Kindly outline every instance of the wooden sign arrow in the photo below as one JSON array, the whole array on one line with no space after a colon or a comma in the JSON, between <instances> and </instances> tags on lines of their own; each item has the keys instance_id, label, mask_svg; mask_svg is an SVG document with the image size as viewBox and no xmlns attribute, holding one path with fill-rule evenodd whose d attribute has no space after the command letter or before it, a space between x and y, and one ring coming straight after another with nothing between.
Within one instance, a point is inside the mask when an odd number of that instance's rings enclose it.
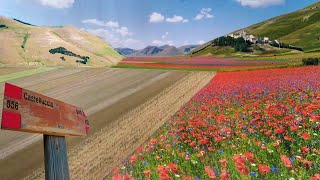
<instances>
[{"instance_id":1,"label":"wooden sign arrow","mask_svg":"<svg viewBox=\"0 0 320 180\"><path fill-rule=\"evenodd\" d=\"M80 108L73 106L52 98L33 92L8 83L6 83L5 86L3 110L2 116L1 129L37 133L59 136L85 136L88 134L89 126L89 122L83 110Z\"/></svg>"}]
</instances>

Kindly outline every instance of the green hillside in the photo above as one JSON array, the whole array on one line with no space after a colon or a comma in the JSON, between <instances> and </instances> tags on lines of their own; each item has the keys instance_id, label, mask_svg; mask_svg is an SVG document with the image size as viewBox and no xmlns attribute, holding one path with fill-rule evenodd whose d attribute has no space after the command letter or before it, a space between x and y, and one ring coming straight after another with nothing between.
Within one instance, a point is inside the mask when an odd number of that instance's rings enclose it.
<instances>
[{"instance_id":1,"label":"green hillside","mask_svg":"<svg viewBox=\"0 0 320 180\"><path fill-rule=\"evenodd\" d=\"M310 51L319 50L320 44L320 2L319 2L305 8L285 15L279 16L257 24L251 26L244 29L246 31L256 36L267 37L274 39L278 39L284 43L293 45L304 49L304 51Z\"/></svg>"},{"instance_id":2,"label":"green hillside","mask_svg":"<svg viewBox=\"0 0 320 180\"><path fill-rule=\"evenodd\" d=\"M304 52L320 52L320 2L317 3L297 11L287 14L272 18L263 22L256 24L240 30L234 32L245 31L258 37L268 37L272 39L276 39L288 45L296 47L302 48ZM199 47L190 53L192 56L203 55L221 55L223 50L226 50L225 56L232 54L231 50L224 47L215 47L212 40ZM246 53L246 55L256 55L275 54L277 55L294 53L298 54L302 53L292 50L283 48L269 47L260 46L261 50L255 51L251 53ZM245 55L242 53L238 53L236 52L232 55L240 54Z\"/></svg>"}]
</instances>

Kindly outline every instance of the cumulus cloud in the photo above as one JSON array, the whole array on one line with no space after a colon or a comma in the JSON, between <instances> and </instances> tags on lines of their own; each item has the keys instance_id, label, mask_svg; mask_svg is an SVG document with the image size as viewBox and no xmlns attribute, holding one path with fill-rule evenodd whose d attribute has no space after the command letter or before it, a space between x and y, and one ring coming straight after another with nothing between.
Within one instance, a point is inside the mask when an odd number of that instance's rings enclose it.
<instances>
[{"instance_id":1,"label":"cumulus cloud","mask_svg":"<svg viewBox=\"0 0 320 180\"><path fill-rule=\"evenodd\" d=\"M199 13L200 14L197 14L194 18L194 20L199 20L212 18L214 17L211 13L212 9L210 8L202 8Z\"/></svg>"},{"instance_id":2,"label":"cumulus cloud","mask_svg":"<svg viewBox=\"0 0 320 180\"><path fill-rule=\"evenodd\" d=\"M161 37L161 40L154 40L150 43L153 45L157 46L168 45L173 46L174 44L175 43L171 40L168 40L168 38L169 32L165 32Z\"/></svg>"},{"instance_id":3,"label":"cumulus cloud","mask_svg":"<svg viewBox=\"0 0 320 180\"><path fill-rule=\"evenodd\" d=\"M166 39L169 34L169 32L166 32L165 34L161 36L161 39Z\"/></svg>"},{"instance_id":4,"label":"cumulus cloud","mask_svg":"<svg viewBox=\"0 0 320 180\"><path fill-rule=\"evenodd\" d=\"M103 28L100 28L96 29L83 29L102 38L114 47L127 47L137 49L145 47L145 44L139 40L130 37L126 37L120 36L112 31Z\"/></svg>"},{"instance_id":5,"label":"cumulus cloud","mask_svg":"<svg viewBox=\"0 0 320 180\"><path fill-rule=\"evenodd\" d=\"M199 40L198 43L198 45L201 45L205 43L205 41L203 40Z\"/></svg>"},{"instance_id":6,"label":"cumulus cloud","mask_svg":"<svg viewBox=\"0 0 320 180\"><path fill-rule=\"evenodd\" d=\"M238 2L243 6L247 6L252 8L267 7L265 6L275 5L279 5L284 3L286 1L284 0L235 0Z\"/></svg>"},{"instance_id":7,"label":"cumulus cloud","mask_svg":"<svg viewBox=\"0 0 320 180\"><path fill-rule=\"evenodd\" d=\"M116 28L116 32L120 34L121 36L125 37L131 35L132 35L132 33L128 31L130 30L126 27L122 27L117 29Z\"/></svg>"},{"instance_id":8,"label":"cumulus cloud","mask_svg":"<svg viewBox=\"0 0 320 180\"><path fill-rule=\"evenodd\" d=\"M35 0L35 2L39 3L43 6L52 8L61 9L73 7L71 6L74 4L75 0Z\"/></svg>"},{"instance_id":9,"label":"cumulus cloud","mask_svg":"<svg viewBox=\"0 0 320 180\"><path fill-rule=\"evenodd\" d=\"M162 40L153 40L152 43L152 45L158 46L167 45L173 46L174 44L175 43L171 40L164 41Z\"/></svg>"},{"instance_id":10,"label":"cumulus cloud","mask_svg":"<svg viewBox=\"0 0 320 180\"><path fill-rule=\"evenodd\" d=\"M82 23L86 24L90 24L99 26L103 26L115 28L119 28L119 23L114 21L102 21L95 19L84 19L86 20L82 20Z\"/></svg>"},{"instance_id":11,"label":"cumulus cloud","mask_svg":"<svg viewBox=\"0 0 320 180\"><path fill-rule=\"evenodd\" d=\"M163 22L176 23L182 23L180 22L184 23L189 22L189 20L184 18L184 17L177 15L172 16L174 17L166 17L163 15L159 13L155 12L153 12L153 13L149 15L149 22L152 23L159 23Z\"/></svg>"},{"instance_id":12,"label":"cumulus cloud","mask_svg":"<svg viewBox=\"0 0 320 180\"><path fill-rule=\"evenodd\" d=\"M182 23L188 22L188 19L185 19L181 16L174 15L174 16L170 18L166 18L166 22L175 23L184 22Z\"/></svg>"},{"instance_id":13,"label":"cumulus cloud","mask_svg":"<svg viewBox=\"0 0 320 180\"><path fill-rule=\"evenodd\" d=\"M133 33L129 31L129 28L122 26L116 21L105 21L94 19L84 19L86 20L82 20L82 23L86 25L90 25L90 28L81 28L102 38L109 43L114 47L124 47L137 48L141 48L145 45L140 41L133 38L132 37ZM95 26L98 26L98 28L91 28Z\"/></svg>"},{"instance_id":14,"label":"cumulus cloud","mask_svg":"<svg viewBox=\"0 0 320 180\"><path fill-rule=\"evenodd\" d=\"M165 18L162 14L155 12L153 12L149 17L149 22L152 23L157 23L162 22L166 19Z\"/></svg>"},{"instance_id":15,"label":"cumulus cloud","mask_svg":"<svg viewBox=\"0 0 320 180\"><path fill-rule=\"evenodd\" d=\"M118 33L119 34L124 37L134 34L132 33L131 33L127 27L121 27L119 23L115 21L103 21L95 19L86 19L81 21L83 22L81 23L86 24L105 27L111 28L112 32Z\"/></svg>"}]
</instances>

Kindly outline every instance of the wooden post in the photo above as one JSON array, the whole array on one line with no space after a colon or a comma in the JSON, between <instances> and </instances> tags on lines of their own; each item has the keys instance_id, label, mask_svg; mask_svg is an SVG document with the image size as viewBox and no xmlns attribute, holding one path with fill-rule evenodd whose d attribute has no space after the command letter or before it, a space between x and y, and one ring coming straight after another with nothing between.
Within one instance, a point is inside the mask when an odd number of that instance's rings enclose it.
<instances>
[{"instance_id":1,"label":"wooden post","mask_svg":"<svg viewBox=\"0 0 320 180\"><path fill-rule=\"evenodd\" d=\"M61 136L44 135L44 146L45 166L45 179L48 180L69 180L69 172L67 156L67 150L66 146L65 137Z\"/></svg>"},{"instance_id":2,"label":"wooden post","mask_svg":"<svg viewBox=\"0 0 320 180\"><path fill-rule=\"evenodd\" d=\"M22 88L5 82L5 86L3 102L3 108L1 124L1 129L25 132L38 133L44 134L45 178L47 180L70 180L69 174L66 143L65 136L87 136L89 129L89 122L86 115L82 109L80 108L46 96Z\"/></svg>"}]
</instances>

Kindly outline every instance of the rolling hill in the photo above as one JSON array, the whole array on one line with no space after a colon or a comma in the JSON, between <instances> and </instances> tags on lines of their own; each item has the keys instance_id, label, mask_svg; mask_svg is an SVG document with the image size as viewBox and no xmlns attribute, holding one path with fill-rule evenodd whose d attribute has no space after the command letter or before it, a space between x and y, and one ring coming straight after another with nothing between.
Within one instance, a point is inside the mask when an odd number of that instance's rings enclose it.
<instances>
[{"instance_id":1,"label":"rolling hill","mask_svg":"<svg viewBox=\"0 0 320 180\"><path fill-rule=\"evenodd\" d=\"M259 37L268 37L272 39L276 39L282 42L293 46L302 48L304 52L309 52L320 51L320 2L319 2L307 7L291 13L272 18L268 20L253 25L246 28L235 31L235 32L244 31ZM211 52L211 54L218 55L222 53L225 47L220 48L216 47L214 49L211 45L213 41L210 41L195 50L196 54L200 54L202 55ZM273 48L273 51L281 50ZM230 49L227 50L230 52Z\"/></svg>"},{"instance_id":2,"label":"rolling hill","mask_svg":"<svg viewBox=\"0 0 320 180\"><path fill-rule=\"evenodd\" d=\"M123 57L102 39L89 33L71 26L59 27L41 27L28 24L21 21L14 20L4 17L0 17L0 35L1 39L0 50L0 64L5 65L24 65L47 66L84 66L101 67L113 65L120 61ZM50 53L49 49L62 48L69 53ZM80 63L81 57L90 57L86 64Z\"/></svg>"},{"instance_id":3,"label":"rolling hill","mask_svg":"<svg viewBox=\"0 0 320 180\"><path fill-rule=\"evenodd\" d=\"M195 45L189 45L178 47L168 45L164 45L162 46L148 46L141 50L136 50L128 48L116 48L117 51L121 54L125 56L132 57L136 57L155 56L175 56L188 54L190 51L199 46Z\"/></svg>"}]
</instances>

